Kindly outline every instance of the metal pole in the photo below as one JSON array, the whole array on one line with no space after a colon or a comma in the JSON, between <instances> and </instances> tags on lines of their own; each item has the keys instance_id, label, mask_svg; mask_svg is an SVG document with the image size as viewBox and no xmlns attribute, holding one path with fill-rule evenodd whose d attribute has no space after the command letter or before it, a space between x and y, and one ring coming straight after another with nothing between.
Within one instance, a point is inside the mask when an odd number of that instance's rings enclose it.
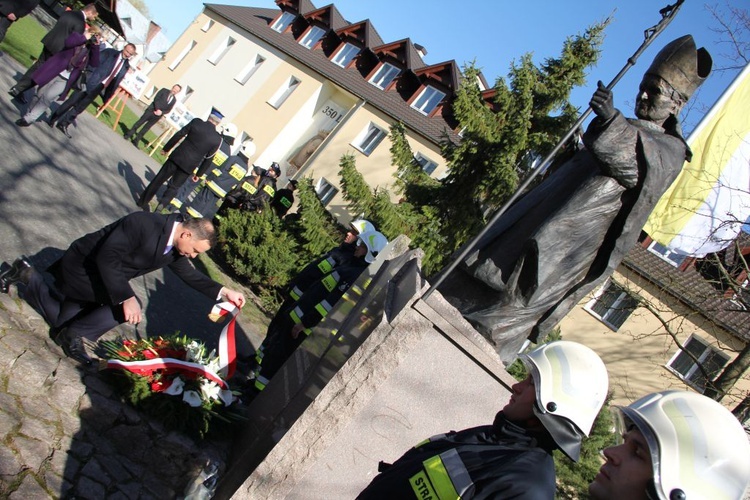
<instances>
[{"instance_id":1,"label":"metal pole","mask_svg":"<svg viewBox=\"0 0 750 500\"><path fill-rule=\"evenodd\" d=\"M582 125L593 109L589 106L564 136L539 164L531 172L514 194L501 207L484 227L461 252L440 274L438 278L423 295L421 299L426 300L432 293L472 250L476 244L494 224L522 194L540 172L544 171L558 152ZM644 41L619 72L606 87L609 91L616 85L630 68L635 65L636 61L657 36L662 32L676 15L684 0L678 0L674 5L668 5L659 11L662 16L661 21L656 25L644 31Z\"/></svg>"}]
</instances>

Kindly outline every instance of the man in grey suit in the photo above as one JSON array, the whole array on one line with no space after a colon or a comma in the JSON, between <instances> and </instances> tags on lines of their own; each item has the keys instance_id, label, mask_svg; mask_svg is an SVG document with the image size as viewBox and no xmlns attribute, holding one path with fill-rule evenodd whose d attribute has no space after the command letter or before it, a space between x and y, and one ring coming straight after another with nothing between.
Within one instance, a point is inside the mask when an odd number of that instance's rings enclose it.
<instances>
[{"instance_id":1,"label":"man in grey suit","mask_svg":"<svg viewBox=\"0 0 750 500\"><path fill-rule=\"evenodd\" d=\"M4 39L7 31L11 24L21 18L29 14L40 2L40 0L0 0L0 43Z\"/></svg>"},{"instance_id":2,"label":"man in grey suit","mask_svg":"<svg viewBox=\"0 0 750 500\"><path fill-rule=\"evenodd\" d=\"M124 139L129 140L132 138L132 143L137 147L141 140L154 124L158 122L160 118L171 111L176 102L176 96L181 90L180 84L174 84L171 89L163 88L158 91L154 97L151 104L149 105L141 116L129 130L124 135Z\"/></svg>"},{"instance_id":3,"label":"man in grey suit","mask_svg":"<svg viewBox=\"0 0 750 500\"><path fill-rule=\"evenodd\" d=\"M33 63L17 83L9 90L9 94L23 103L27 103L24 92L34 86L32 76L38 67L53 55L57 53L63 49L65 41L70 33L75 32L83 34L87 21L93 21L98 15L97 9L92 2L79 11L69 11L62 14L54 26L41 40L43 48L35 63Z\"/></svg>"},{"instance_id":4,"label":"man in grey suit","mask_svg":"<svg viewBox=\"0 0 750 500\"><path fill-rule=\"evenodd\" d=\"M103 92L104 103L111 97L130 68L129 59L136 54L135 44L127 43L120 52L115 49L105 49L100 52L100 62L98 67L91 71L85 83L85 89L77 90L58 108L52 113L49 119L49 125L53 126L57 122L56 127L69 138L73 138L68 131L69 126L75 119L82 112Z\"/></svg>"},{"instance_id":5,"label":"man in grey suit","mask_svg":"<svg viewBox=\"0 0 750 500\"><path fill-rule=\"evenodd\" d=\"M209 116L207 121L195 118L179 131L165 144L162 153L166 154L174 148L180 140L184 139L169 156L167 160L142 194L137 205L144 210L149 210L149 203L161 185L167 182L167 188L160 199L160 206L166 206L192 173L195 183L208 169L212 163L212 159L222 144L222 138L216 128L220 123L222 118L221 114L214 110Z\"/></svg>"}]
</instances>

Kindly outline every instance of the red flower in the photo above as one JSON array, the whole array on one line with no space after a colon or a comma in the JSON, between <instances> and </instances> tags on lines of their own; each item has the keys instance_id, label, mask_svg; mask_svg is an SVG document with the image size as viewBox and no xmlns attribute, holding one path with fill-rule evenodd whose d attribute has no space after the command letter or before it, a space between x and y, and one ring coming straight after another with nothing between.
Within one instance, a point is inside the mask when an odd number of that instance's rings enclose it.
<instances>
[{"instance_id":1,"label":"red flower","mask_svg":"<svg viewBox=\"0 0 750 500\"><path fill-rule=\"evenodd\" d=\"M158 357L152 350L144 350L142 353L143 357L148 360L154 359Z\"/></svg>"},{"instance_id":2,"label":"red flower","mask_svg":"<svg viewBox=\"0 0 750 500\"><path fill-rule=\"evenodd\" d=\"M171 383L169 385L165 385L162 381L158 380L160 381L155 381L151 382L151 390L154 392L161 392L167 389Z\"/></svg>"}]
</instances>

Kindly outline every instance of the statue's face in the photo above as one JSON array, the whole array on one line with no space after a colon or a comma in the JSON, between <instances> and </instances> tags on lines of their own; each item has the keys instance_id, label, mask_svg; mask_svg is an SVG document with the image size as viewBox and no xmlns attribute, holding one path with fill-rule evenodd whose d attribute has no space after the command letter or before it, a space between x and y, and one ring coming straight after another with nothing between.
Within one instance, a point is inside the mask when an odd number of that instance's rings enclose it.
<instances>
[{"instance_id":1,"label":"statue's face","mask_svg":"<svg viewBox=\"0 0 750 500\"><path fill-rule=\"evenodd\" d=\"M658 124L663 124L666 119L672 114L676 115L679 110L679 103L673 97L674 91L669 84L659 77L646 74L640 85L638 94L636 98L635 111L636 116L640 119L654 122Z\"/></svg>"}]
</instances>

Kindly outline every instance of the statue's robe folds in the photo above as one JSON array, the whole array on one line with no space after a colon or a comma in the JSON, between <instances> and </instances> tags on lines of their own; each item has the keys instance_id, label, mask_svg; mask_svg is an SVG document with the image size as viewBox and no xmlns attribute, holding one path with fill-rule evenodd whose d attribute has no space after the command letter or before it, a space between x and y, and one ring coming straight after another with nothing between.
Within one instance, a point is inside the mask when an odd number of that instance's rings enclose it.
<instances>
[{"instance_id":1,"label":"statue's robe folds","mask_svg":"<svg viewBox=\"0 0 750 500\"><path fill-rule=\"evenodd\" d=\"M579 152L509 209L486 233L466 259L438 289L482 333L493 341L503 361L512 362L525 339L540 340L588 293L609 277L635 243L646 220L656 203L678 174L690 150L677 130L666 132L663 128L648 121L626 119L618 112L607 124L595 117L584 135L585 149Z\"/></svg>"}]
</instances>

